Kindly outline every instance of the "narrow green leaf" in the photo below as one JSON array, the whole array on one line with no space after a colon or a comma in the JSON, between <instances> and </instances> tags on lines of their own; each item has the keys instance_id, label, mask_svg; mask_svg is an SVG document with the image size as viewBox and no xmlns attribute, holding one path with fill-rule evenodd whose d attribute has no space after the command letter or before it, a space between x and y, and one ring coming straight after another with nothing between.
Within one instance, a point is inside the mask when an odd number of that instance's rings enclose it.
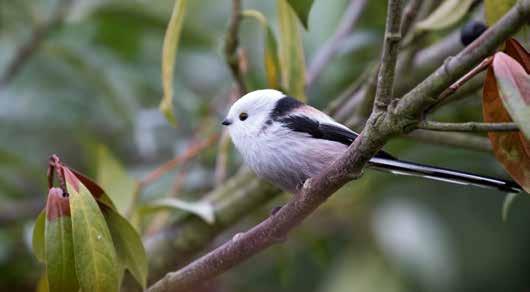
<instances>
[{"instance_id":1,"label":"narrow green leaf","mask_svg":"<svg viewBox=\"0 0 530 292\"><path fill-rule=\"evenodd\" d=\"M92 195L97 201L99 203L101 203L113 209L117 210L117 208L116 207L111 199L98 184L91 179L79 172L73 169L69 168L69 169L76 177L89 191Z\"/></svg>"},{"instance_id":2,"label":"narrow green leaf","mask_svg":"<svg viewBox=\"0 0 530 292\"><path fill-rule=\"evenodd\" d=\"M137 184L133 178L128 175L120 163L114 158L106 147L101 144L98 148L98 153L97 158L98 162L97 177L97 181L114 202L116 207L121 214L127 214L130 210L134 201L134 194Z\"/></svg>"},{"instance_id":3,"label":"narrow green leaf","mask_svg":"<svg viewBox=\"0 0 530 292\"><path fill-rule=\"evenodd\" d=\"M199 201L200 202L188 202L181 200L173 198L166 198L164 199L156 200L145 206L141 209L141 213L145 214L156 211L162 209L174 209L188 212L198 216L208 223L212 225L215 221L215 214L214 209L211 203Z\"/></svg>"},{"instance_id":4,"label":"narrow green leaf","mask_svg":"<svg viewBox=\"0 0 530 292\"><path fill-rule=\"evenodd\" d=\"M289 95L293 96L303 101L306 101L305 92L305 63L302 39L294 11L289 5L286 0L277 0L280 35L280 45L279 50L280 62L282 70L282 85Z\"/></svg>"},{"instance_id":5,"label":"narrow green leaf","mask_svg":"<svg viewBox=\"0 0 530 292\"><path fill-rule=\"evenodd\" d=\"M530 75L526 73L521 64L503 52L499 52L495 54L493 62L493 70L497 83L500 96L504 106L514 121L519 127L526 139L530 140Z\"/></svg>"},{"instance_id":6,"label":"narrow green leaf","mask_svg":"<svg viewBox=\"0 0 530 292\"><path fill-rule=\"evenodd\" d=\"M44 271L41 275L37 283L36 292L48 292L50 291L49 288L47 276L47 273Z\"/></svg>"},{"instance_id":7,"label":"narrow green leaf","mask_svg":"<svg viewBox=\"0 0 530 292\"><path fill-rule=\"evenodd\" d=\"M64 172L70 201L73 236L73 241L75 252L75 261L76 271L80 286L83 291L112 292L119 290L120 271L121 267L117 261L117 256L110 233L102 213L96 201L89 191L77 178L69 169L65 167Z\"/></svg>"},{"instance_id":8,"label":"narrow green leaf","mask_svg":"<svg viewBox=\"0 0 530 292\"><path fill-rule=\"evenodd\" d=\"M141 286L145 289L147 281L148 265L146 253L139 235L132 225L127 220L114 210L104 207L103 212L111 234L116 250L118 258L121 262L131 273Z\"/></svg>"},{"instance_id":9,"label":"narrow green leaf","mask_svg":"<svg viewBox=\"0 0 530 292\"><path fill-rule=\"evenodd\" d=\"M515 199L518 195L518 193L508 193L505 198L502 209L502 218L503 222L506 222L508 217L509 211Z\"/></svg>"},{"instance_id":10,"label":"narrow green leaf","mask_svg":"<svg viewBox=\"0 0 530 292\"><path fill-rule=\"evenodd\" d=\"M295 12L298 18L301 22L306 30L308 29L308 24L309 14L314 1L312 0L286 0Z\"/></svg>"},{"instance_id":11,"label":"narrow green leaf","mask_svg":"<svg viewBox=\"0 0 530 292\"><path fill-rule=\"evenodd\" d=\"M492 25L511 9L511 7L518 1L514 0L484 0L484 4L486 23L490 26Z\"/></svg>"},{"instance_id":12,"label":"narrow green leaf","mask_svg":"<svg viewBox=\"0 0 530 292\"><path fill-rule=\"evenodd\" d=\"M274 33L267 20L265 16L260 12L256 10L246 10L241 13L246 17L251 17L256 19L262 26L264 30L264 66L266 74L268 88L280 89L280 78L281 73L279 60L278 53L278 48L276 39Z\"/></svg>"},{"instance_id":13,"label":"narrow green leaf","mask_svg":"<svg viewBox=\"0 0 530 292\"><path fill-rule=\"evenodd\" d=\"M46 212L44 208L39 214L35 222L33 229L32 242L32 246L33 252L36 258L41 262L45 262L45 232Z\"/></svg>"},{"instance_id":14,"label":"narrow green leaf","mask_svg":"<svg viewBox=\"0 0 530 292\"><path fill-rule=\"evenodd\" d=\"M48 197L46 215L45 242L46 268L49 288L51 291L78 292L79 286L75 271L75 266L73 245L72 236L72 226L70 214L69 200L68 197L63 197L63 191L58 188L51 188Z\"/></svg>"},{"instance_id":15,"label":"narrow green leaf","mask_svg":"<svg viewBox=\"0 0 530 292\"><path fill-rule=\"evenodd\" d=\"M438 30L446 28L456 23L464 17L468 11L472 4L474 0L445 0L442 4L425 19L421 21L416 24L416 30Z\"/></svg>"},{"instance_id":16,"label":"narrow green leaf","mask_svg":"<svg viewBox=\"0 0 530 292\"><path fill-rule=\"evenodd\" d=\"M166 31L163 44L162 59L162 80L164 96L163 97L159 107L161 111L171 125L176 126L176 119L173 110L173 87L174 67L178 45L182 28L183 20L185 15L187 0L175 0L175 2L171 18Z\"/></svg>"}]
</instances>

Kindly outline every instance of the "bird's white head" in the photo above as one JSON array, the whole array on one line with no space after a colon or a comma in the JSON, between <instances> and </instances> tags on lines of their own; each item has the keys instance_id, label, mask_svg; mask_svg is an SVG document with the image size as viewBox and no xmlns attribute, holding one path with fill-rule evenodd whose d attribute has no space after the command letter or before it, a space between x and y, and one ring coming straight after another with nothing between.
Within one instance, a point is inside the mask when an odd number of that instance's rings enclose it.
<instances>
[{"instance_id":1,"label":"bird's white head","mask_svg":"<svg viewBox=\"0 0 530 292\"><path fill-rule=\"evenodd\" d=\"M271 111L275 108L276 102L286 95L282 92L271 89L264 89L251 92L243 96L232 105L227 115L222 124L228 127L229 132L232 139L236 145L241 141L245 139L250 139L257 136L269 118Z\"/></svg>"}]
</instances>

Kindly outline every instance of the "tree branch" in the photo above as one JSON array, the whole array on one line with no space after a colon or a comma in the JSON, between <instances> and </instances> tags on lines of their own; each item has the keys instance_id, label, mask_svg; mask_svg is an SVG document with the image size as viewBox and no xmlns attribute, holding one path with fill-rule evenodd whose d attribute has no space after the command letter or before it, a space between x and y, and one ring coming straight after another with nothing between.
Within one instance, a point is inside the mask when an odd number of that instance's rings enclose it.
<instances>
[{"instance_id":1,"label":"tree branch","mask_svg":"<svg viewBox=\"0 0 530 292\"><path fill-rule=\"evenodd\" d=\"M239 44L239 28L242 17L241 12L241 0L232 0L232 10L231 17L227 33L225 40L225 44L224 48L225 56L226 61L230 69L232 75L237 84L240 96L247 92L247 90L244 79L243 75L240 68L238 55L237 52Z\"/></svg>"},{"instance_id":2,"label":"tree branch","mask_svg":"<svg viewBox=\"0 0 530 292\"><path fill-rule=\"evenodd\" d=\"M400 24L401 26L402 0L388 0L387 14L385 34L382 57L378 75L377 85L373 112L385 111L393 97L393 87L396 63L400 45L401 35Z\"/></svg>"},{"instance_id":3,"label":"tree branch","mask_svg":"<svg viewBox=\"0 0 530 292\"><path fill-rule=\"evenodd\" d=\"M60 0L57 4L52 14L48 20L42 24L38 25L32 32L31 36L26 43L22 44L17 50L12 60L8 64L2 75L0 75L0 88L6 86L16 75L20 70L29 60L32 55L39 49L41 44L48 36L51 32L62 24L72 4L73 0Z\"/></svg>"},{"instance_id":4,"label":"tree branch","mask_svg":"<svg viewBox=\"0 0 530 292\"><path fill-rule=\"evenodd\" d=\"M454 123L449 123L430 121L422 121L416 126L420 129L435 131L445 131L468 132L506 132L519 131L518 126L514 123L486 123L476 122Z\"/></svg>"},{"instance_id":5,"label":"tree branch","mask_svg":"<svg viewBox=\"0 0 530 292\"><path fill-rule=\"evenodd\" d=\"M320 74L333 58L337 52L340 44L351 34L363 11L366 6L367 0L352 0L344 13L344 14L334 34L317 52L307 71L306 78L306 86L310 87Z\"/></svg>"},{"instance_id":6,"label":"tree branch","mask_svg":"<svg viewBox=\"0 0 530 292\"><path fill-rule=\"evenodd\" d=\"M413 126L417 123L412 117L418 116L424 108L437 101L435 97L481 60L491 54L504 39L518 29L528 18L530 14L530 0L521 0L500 21L475 42L480 48L466 49L444 66L435 72L398 102L397 106L384 113L372 114L364 130L349 148L344 155L327 168L318 176L307 181L299 194L292 197L288 204L283 207L276 213L249 231L238 235L218 248L177 272L169 273L147 291L185 291L225 271L267 247L282 240L291 229L298 225L321 204L339 188L351 179L359 176L364 166L375 153L393 136L403 133L408 127Z\"/></svg>"}]
</instances>

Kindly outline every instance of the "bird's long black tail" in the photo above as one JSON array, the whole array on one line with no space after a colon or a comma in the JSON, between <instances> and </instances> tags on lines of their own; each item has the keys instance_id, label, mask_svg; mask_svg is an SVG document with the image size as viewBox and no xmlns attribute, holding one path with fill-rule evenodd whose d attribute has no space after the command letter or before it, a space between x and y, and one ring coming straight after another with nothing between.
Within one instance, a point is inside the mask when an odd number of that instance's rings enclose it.
<instances>
[{"instance_id":1,"label":"bird's long black tail","mask_svg":"<svg viewBox=\"0 0 530 292\"><path fill-rule=\"evenodd\" d=\"M411 162L403 161L396 159L375 157L370 160L370 165L372 168L397 174L416 176L436 180L459 184L472 185L485 188L496 189L505 192L514 192L516 193L523 192L522 188L516 183L512 181L499 179L490 177L442 168L419 164Z\"/></svg>"}]
</instances>

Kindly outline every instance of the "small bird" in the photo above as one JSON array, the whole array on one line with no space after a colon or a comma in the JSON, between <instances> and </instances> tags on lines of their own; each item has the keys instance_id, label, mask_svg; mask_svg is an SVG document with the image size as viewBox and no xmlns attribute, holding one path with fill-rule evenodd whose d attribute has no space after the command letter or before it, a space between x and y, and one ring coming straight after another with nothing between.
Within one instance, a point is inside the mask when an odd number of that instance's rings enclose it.
<instances>
[{"instance_id":1,"label":"small bird","mask_svg":"<svg viewBox=\"0 0 530 292\"><path fill-rule=\"evenodd\" d=\"M342 155L356 138L358 134L336 121L326 114L304 103L277 90L264 89L251 92L243 96L232 105L222 125L227 126L233 142L248 166L260 177L288 192L297 193L308 178L314 177ZM514 182L473 174L399 160L386 152L380 151L369 162L368 167L397 174L409 175L455 183L496 189L506 192L522 192L521 187Z\"/></svg>"}]
</instances>

